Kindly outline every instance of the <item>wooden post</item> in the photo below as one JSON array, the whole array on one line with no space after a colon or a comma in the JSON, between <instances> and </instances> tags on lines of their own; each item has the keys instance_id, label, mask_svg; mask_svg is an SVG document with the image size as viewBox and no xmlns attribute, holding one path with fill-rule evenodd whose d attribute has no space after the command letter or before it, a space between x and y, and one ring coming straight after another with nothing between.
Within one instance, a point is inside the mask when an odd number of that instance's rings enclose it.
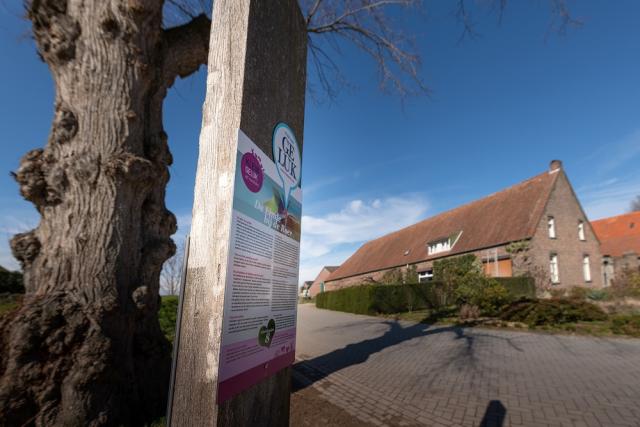
<instances>
[{"instance_id":1,"label":"wooden post","mask_svg":"<svg viewBox=\"0 0 640 427\"><path fill-rule=\"evenodd\" d=\"M304 21L296 0L215 0L213 9L207 83L196 180L189 255L176 367L172 407L171 426L250 426L264 425L287 426L289 418L290 368L286 368L220 405L216 404L227 262L229 254L233 191L239 128L259 147L271 157L272 149L272 133L277 122L286 122L294 132L302 148L306 72L306 48L307 38Z\"/></svg>"}]
</instances>

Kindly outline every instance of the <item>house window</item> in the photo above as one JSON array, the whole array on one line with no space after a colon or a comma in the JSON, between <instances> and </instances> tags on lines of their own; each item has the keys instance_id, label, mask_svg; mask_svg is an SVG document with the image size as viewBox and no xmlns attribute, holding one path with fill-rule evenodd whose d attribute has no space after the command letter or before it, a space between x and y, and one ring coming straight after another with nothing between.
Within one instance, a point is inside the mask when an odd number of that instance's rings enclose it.
<instances>
[{"instance_id":1,"label":"house window","mask_svg":"<svg viewBox=\"0 0 640 427\"><path fill-rule=\"evenodd\" d=\"M554 239L556 238L555 222L554 217L550 216L549 218L548 216L548 230L549 238Z\"/></svg>"},{"instance_id":2,"label":"house window","mask_svg":"<svg viewBox=\"0 0 640 427\"><path fill-rule=\"evenodd\" d=\"M589 255L584 255L583 258L583 271L584 281L587 282L591 282L591 277L590 260Z\"/></svg>"},{"instance_id":3,"label":"house window","mask_svg":"<svg viewBox=\"0 0 640 427\"><path fill-rule=\"evenodd\" d=\"M582 241L586 241L584 228L584 223L583 221L579 221L578 226L578 233L579 239Z\"/></svg>"},{"instance_id":4,"label":"house window","mask_svg":"<svg viewBox=\"0 0 640 427\"><path fill-rule=\"evenodd\" d=\"M438 253L443 252L449 251L451 248L451 244L449 239L446 239L434 242L430 242L428 245L428 254L430 255Z\"/></svg>"},{"instance_id":5,"label":"house window","mask_svg":"<svg viewBox=\"0 0 640 427\"><path fill-rule=\"evenodd\" d=\"M452 247L456 244L462 234L462 231L455 233L448 237L432 241L427 243L427 248L429 256L437 253L450 251Z\"/></svg>"},{"instance_id":6,"label":"house window","mask_svg":"<svg viewBox=\"0 0 640 427\"><path fill-rule=\"evenodd\" d=\"M550 257L550 272L551 280L553 284L559 283L558 259L557 254L551 254Z\"/></svg>"},{"instance_id":7,"label":"house window","mask_svg":"<svg viewBox=\"0 0 640 427\"><path fill-rule=\"evenodd\" d=\"M418 275L419 283L426 282L433 280L433 270L429 270L422 272L418 273Z\"/></svg>"}]
</instances>

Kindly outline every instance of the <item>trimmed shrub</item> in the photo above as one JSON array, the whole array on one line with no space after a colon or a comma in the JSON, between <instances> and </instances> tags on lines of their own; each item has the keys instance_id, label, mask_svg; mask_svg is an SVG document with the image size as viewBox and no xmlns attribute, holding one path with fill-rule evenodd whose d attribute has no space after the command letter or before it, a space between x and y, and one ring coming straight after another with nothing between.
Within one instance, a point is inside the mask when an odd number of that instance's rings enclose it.
<instances>
[{"instance_id":1,"label":"trimmed shrub","mask_svg":"<svg viewBox=\"0 0 640 427\"><path fill-rule=\"evenodd\" d=\"M631 315L620 315L612 317L611 322L611 329L614 334L622 334L636 337L640 337L640 314L635 314Z\"/></svg>"},{"instance_id":2,"label":"trimmed shrub","mask_svg":"<svg viewBox=\"0 0 640 427\"><path fill-rule=\"evenodd\" d=\"M402 284L403 282L403 276L402 271L398 268L394 268L385 272L381 279L381 283L389 285Z\"/></svg>"},{"instance_id":3,"label":"trimmed shrub","mask_svg":"<svg viewBox=\"0 0 640 427\"><path fill-rule=\"evenodd\" d=\"M494 315L504 306L512 300L508 292L505 287L496 281L482 276L472 275L474 276L465 276L461 283L456 289L456 301L460 306L469 305L477 307L483 314L490 315Z\"/></svg>"},{"instance_id":4,"label":"trimmed shrub","mask_svg":"<svg viewBox=\"0 0 640 427\"><path fill-rule=\"evenodd\" d=\"M524 276L517 277L497 277L493 279L505 287L510 296L514 299L525 298L536 298L536 292L535 281L532 277Z\"/></svg>"},{"instance_id":5,"label":"trimmed shrub","mask_svg":"<svg viewBox=\"0 0 640 427\"><path fill-rule=\"evenodd\" d=\"M413 284L419 283L419 276L418 274L416 265L415 264L407 267L407 268L404 275L404 283Z\"/></svg>"},{"instance_id":6,"label":"trimmed shrub","mask_svg":"<svg viewBox=\"0 0 640 427\"><path fill-rule=\"evenodd\" d=\"M322 293L316 296L316 307L321 308L358 314L373 314L380 313L389 314L438 307L438 300L437 291L442 285L434 281L429 283L396 285L363 285L344 288L339 290Z\"/></svg>"},{"instance_id":7,"label":"trimmed shrub","mask_svg":"<svg viewBox=\"0 0 640 427\"><path fill-rule=\"evenodd\" d=\"M593 321L606 320L607 316L605 312L597 306L589 302L583 301L564 299L532 300L530 299L525 299L513 303L504 309L500 315L501 319L507 321L513 321L525 323L532 327L546 325L553 325L577 322L578 321Z\"/></svg>"},{"instance_id":8,"label":"trimmed shrub","mask_svg":"<svg viewBox=\"0 0 640 427\"><path fill-rule=\"evenodd\" d=\"M480 311L479 307L472 305L467 304L463 304L460 308L459 313L459 319L463 321L466 320L470 320L477 319L480 315Z\"/></svg>"},{"instance_id":9,"label":"trimmed shrub","mask_svg":"<svg viewBox=\"0 0 640 427\"><path fill-rule=\"evenodd\" d=\"M610 296L607 290L599 289L595 289L590 291L587 293L587 298L594 301L605 301L610 299Z\"/></svg>"},{"instance_id":10,"label":"trimmed shrub","mask_svg":"<svg viewBox=\"0 0 640 427\"><path fill-rule=\"evenodd\" d=\"M564 288L552 288L549 290L549 294L550 294L552 298L557 298L555 299L561 298L565 298L567 295L567 290Z\"/></svg>"},{"instance_id":11,"label":"trimmed shrub","mask_svg":"<svg viewBox=\"0 0 640 427\"><path fill-rule=\"evenodd\" d=\"M451 297L457 298L459 304L461 302L458 293L458 288L473 286L478 284L485 280L485 276L482 270L482 265L472 253L467 255L455 256L434 261L433 268L434 279L443 284L439 293L439 304L444 307L456 303ZM463 289L462 294L466 293Z\"/></svg>"},{"instance_id":12,"label":"trimmed shrub","mask_svg":"<svg viewBox=\"0 0 640 427\"><path fill-rule=\"evenodd\" d=\"M360 285L322 293L316 295L316 307L320 308L353 313L358 314L370 314L374 313L370 294L370 290L374 285Z\"/></svg>"},{"instance_id":13,"label":"trimmed shrub","mask_svg":"<svg viewBox=\"0 0 640 427\"><path fill-rule=\"evenodd\" d=\"M640 298L640 270L624 269L619 273L616 272L616 277L613 281L610 291L613 296L618 297L633 297Z\"/></svg>"},{"instance_id":14,"label":"trimmed shrub","mask_svg":"<svg viewBox=\"0 0 640 427\"><path fill-rule=\"evenodd\" d=\"M23 280L23 276L21 272L12 272L0 267L0 294L6 293L15 294L24 293L25 291Z\"/></svg>"},{"instance_id":15,"label":"trimmed shrub","mask_svg":"<svg viewBox=\"0 0 640 427\"><path fill-rule=\"evenodd\" d=\"M568 297L572 299L581 300L582 300L586 299L588 294L590 290L588 288L576 286L570 289L568 293Z\"/></svg>"}]
</instances>

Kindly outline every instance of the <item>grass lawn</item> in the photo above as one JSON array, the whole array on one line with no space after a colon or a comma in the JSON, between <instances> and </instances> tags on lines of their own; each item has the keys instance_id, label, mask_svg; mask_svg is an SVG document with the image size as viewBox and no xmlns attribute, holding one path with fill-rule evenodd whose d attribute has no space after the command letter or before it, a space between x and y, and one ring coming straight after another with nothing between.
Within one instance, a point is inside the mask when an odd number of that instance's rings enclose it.
<instances>
[{"instance_id":1,"label":"grass lawn","mask_svg":"<svg viewBox=\"0 0 640 427\"><path fill-rule=\"evenodd\" d=\"M19 306L22 295L20 294L4 294L0 296L0 317L7 313L13 310Z\"/></svg>"}]
</instances>

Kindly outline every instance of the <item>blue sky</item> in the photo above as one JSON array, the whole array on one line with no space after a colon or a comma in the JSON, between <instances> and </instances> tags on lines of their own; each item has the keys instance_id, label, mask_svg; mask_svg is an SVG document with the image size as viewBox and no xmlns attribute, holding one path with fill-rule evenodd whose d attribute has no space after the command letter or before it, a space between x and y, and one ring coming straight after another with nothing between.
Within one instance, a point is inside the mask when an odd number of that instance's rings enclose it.
<instances>
[{"instance_id":1,"label":"blue sky","mask_svg":"<svg viewBox=\"0 0 640 427\"><path fill-rule=\"evenodd\" d=\"M337 59L353 87L343 91L334 103L307 101L303 164L303 232L301 280L313 279L322 265L340 264L363 242L516 183L546 170L551 159L560 158L589 217L595 219L624 212L635 195L640 194L640 34L637 18L640 14L640 2L632 0L571 2L573 14L585 21L582 29L569 30L565 37L550 32L550 1L511 1L500 25L487 9L476 9L474 14L480 37L457 43L462 30L453 17L454 1L426 1L426 16L398 16L407 32L415 35L423 61L422 77L434 93L429 97L411 99L402 105L398 99L378 92L375 70L368 59L347 47ZM15 170L23 153L46 143L53 109L52 83L46 67L37 57L26 22L20 19L21 6L0 2L0 82L0 133L2 140L0 172L0 266L17 267L6 245L10 235L37 225L38 216L30 204L22 200L8 171ZM205 71L175 84L165 103L165 125L174 157L167 197L168 207L178 216L180 229L175 239L182 240L189 227L204 89Z\"/></svg>"}]
</instances>

